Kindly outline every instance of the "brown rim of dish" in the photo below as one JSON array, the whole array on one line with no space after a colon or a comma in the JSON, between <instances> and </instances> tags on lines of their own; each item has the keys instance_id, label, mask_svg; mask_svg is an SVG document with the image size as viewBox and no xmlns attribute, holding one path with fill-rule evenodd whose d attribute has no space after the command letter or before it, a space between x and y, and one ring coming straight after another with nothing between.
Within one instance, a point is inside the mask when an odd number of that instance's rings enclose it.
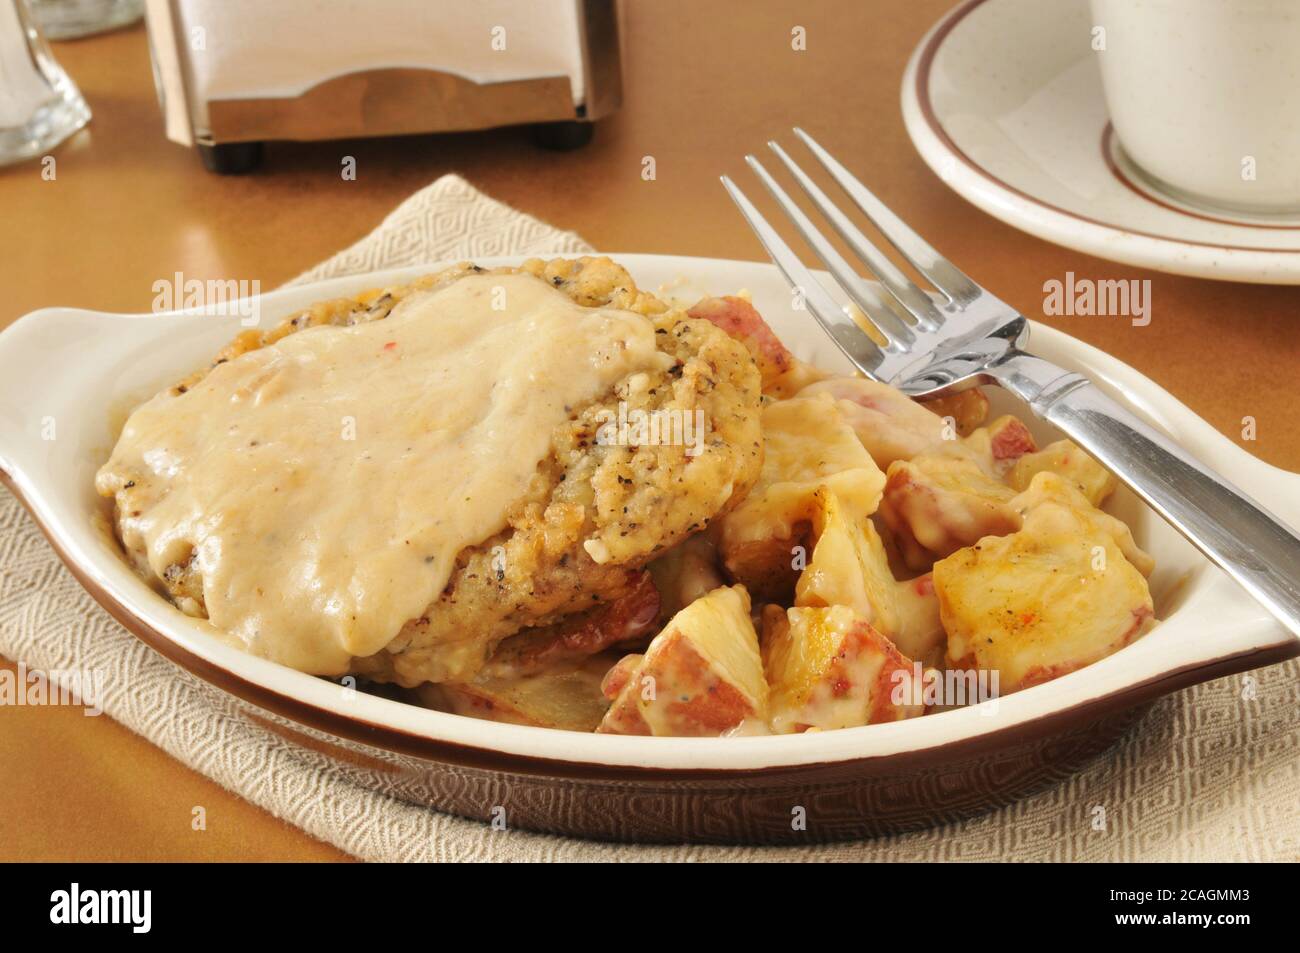
<instances>
[{"instance_id":1,"label":"brown rim of dish","mask_svg":"<svg viewBox=\"0 0 1300 953\"><path fill-rule=\"evenodd\" d=\"M851 766L867 775L897 773L898 769L948 763L960 755L970 755L1041 737L1204 681L1300 657L1300 640L1294 639L1179 668L1137 684L1022 723L975 736L917 750L836 761L742 769L694 769L642 767L540 758L434 739L323 709L247 680L186 650L130 612L111 592L94 582L68 555L5 470L0 467L0 479L31 516L72 575L109 614L149 647L199 678L259 708L329 734L403 755L470 768L579 780L608 781L703 781L745 777L802 776L812 772Z\"/></svg>"},{"instance_id":2,"label":"brown rim of dish","mask_svg":"<svg viewBox=\"0 0 1300 953\"><path fill-rule=\"evenodd\" d=\"M947 132L938 119L930 94L930 74L933 61L942 43L959 23L988 0L966 0L963 4L948 13L924 44L920 52L915 79L915 93L921 114L928 128L962 164L989 182L1031 204L1077 221L1177 246L1192 246L1244 252L1272 254L1300 254L1300 248L1271 248L1186 240L1156 233L1120 227L1113 223L1080 214L1045 201L996 176L970 158ZM1107 148L1106 130L1103 130L1102 141L1103 158L1111 172L1122 183L1153 203L1187 216L1240 227L1289 230L1300 226L1271 226L1207 217L1157 200L1128 182L1115 166Z\"/></svg>"}]
</instances>

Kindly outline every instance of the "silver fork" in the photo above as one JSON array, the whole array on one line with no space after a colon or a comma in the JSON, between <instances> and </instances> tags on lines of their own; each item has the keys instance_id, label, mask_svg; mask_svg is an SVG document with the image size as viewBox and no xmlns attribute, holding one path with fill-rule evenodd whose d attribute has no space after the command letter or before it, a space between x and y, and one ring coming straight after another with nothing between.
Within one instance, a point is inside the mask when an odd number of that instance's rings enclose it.
<instances>
[{"instance_id":1,"label":"silver fork","mask_svg":"<svg viewBox=\"0 0 1300 953\"><path fill-rule=\"evenodd\" d=\"M982 384L997 384L1024 400L1035 415L1052 423L1106 466L1294 633L1300 636L1300 537L1251 498L1108 397L1083 375L1065 370L1023 350L1030 329L1025 317L970 279L920 237L810 136L797 127L794 131L850 199L938 293L924 291L872 243L775 141L767 143L816 207L877 280L885 295L865 281L752 154L745 159L844 291L879 331L883 346L866 333L834 299L729 177L721 181L789 284L801 293L811 314L859 371L915 397L936 395Z\"/></svg>"}]
</instances>

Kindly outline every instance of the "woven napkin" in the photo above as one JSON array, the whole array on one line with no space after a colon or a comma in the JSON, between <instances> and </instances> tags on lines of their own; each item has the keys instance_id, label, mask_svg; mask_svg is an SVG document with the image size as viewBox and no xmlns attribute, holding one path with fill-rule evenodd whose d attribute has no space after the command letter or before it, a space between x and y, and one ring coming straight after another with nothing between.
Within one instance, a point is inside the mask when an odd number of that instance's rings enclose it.
<instances>
[{"instance_id":1,"label":"woven napkin","mask_svg":"<svg viewBox=\"0 0 1300 953\"><path fill-rule=\"evenodd\" d=\"M517 831L494 831L484 824L441 814L359 786L336 772L327 758L299 748L245 720L232 699L180 670L132 637L95 604L69 575L15 499L4 493L0 498L0 654L34 669L99 669L106 672L103 711L187 765L279 817L357 857L373 860L998 860L1300 860L1300 661L1201 685L1161 700L1116 747L1067 781L997 812L925 831L855 843L785 848L608 845ZM446 176L406 200L371 235L303 275L295 283L384 268L499 254L581 253L590 249L575 233L559 231L483 195L457 176Z\"/></svg>"}]
</instances>

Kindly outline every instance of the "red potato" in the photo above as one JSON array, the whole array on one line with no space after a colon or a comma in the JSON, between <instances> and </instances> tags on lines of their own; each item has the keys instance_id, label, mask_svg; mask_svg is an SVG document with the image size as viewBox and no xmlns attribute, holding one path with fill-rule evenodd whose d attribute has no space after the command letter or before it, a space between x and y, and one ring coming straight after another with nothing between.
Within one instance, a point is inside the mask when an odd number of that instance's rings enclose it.
<instances>
[{"instance_id":1,"label":"red potato","mask_svg":"<svg viewBox=\"0 0 1300 953\"><path fill-rule=\"evenodd\" d=\"M953 420L958 436L967 437L986 420L990 406L987 396L977 386L948 395L930 398L922 398L917 401L921 406L942 418L949 418Z\"/></svg>"},{"instance_id":2,"label":"red potato","mask_svg":"<svg viewBox=\"0 0 1300 953\"><path fill-rule=\"evenodd\" d=\"M1055 474L1041 472L1014 505L1023 512L1023 526L1008 536L987 537L935 564L934 579L943 624L948 634L947 658L950 668L998 672L998 690L1003 694L1047 681L1105 657L1137 638L1153 622L1153 605L1144 575L1150 570L1149 558L1134 546L1126 526L1088 505L1086 500ZM1141 565L1137 565L1124 553L1127 549Z\"/></svg>"},{"instance_id":3,"label":"red potato","mask_svg":"<svg viewBox=\"0 0 1300 953\"><path fill-rule=\"evenodd\" d=\"M1019 515L1009 506L1010 494L1027 490L1034 476L1042 471L1059 474L1084 496L1087 505L1098 506L1116 487L1116 478L1067 440L1058 441L1041 451L1023 421L1006 414L960 441L936 445L931 452L890 466L879 516L890 532L891 542L907 567L917 571L986 535L1004 535L1019 526Z\"/></svg>"},{"instance_id":4,"label":"red potato","mask_svg":"<svg viewBox=\"0 0 1300 953\"><path fill-rule=\"evenodd\" d=\"M947 636L942 624L939 601L934 587L932 572L918 577L896 583L897 630L889 636L903 654L928 667L940 664L946 648Z\"/></svg>"},{"instance_id":5,"label":"red potato","mask_svg":"<svg viewBox=\"0 0 1300 953\"><path fill-rule=\"evenodd\" d=\"M770 687L769 720L773 733L796 733L810 729L827 730L893 721L924 714L912 662L861 616L845 605L764 612L763 666Z\"/></svg>"},{"instance_id":6,"label":"red potato","mask_svg":"<svg viewBox=\"0 0 1300 953\"><path fill-rule=\"evenodd\" d=\"M1115 478L1068 441L1060 441L1039 452L1032 436L1021 420L1006 414L963 440L890 467L879 515L906 567L918 571L987 535L1004 535L1018 528L1025 503L1012 504L1016 493L1027 491L1034 475L1042 471L1061 475L1081 497L1065 499L1069 504L1091 509L1113 490ZM1140 566L1147 557L1134 555L1131 539L1124 551Z\"/></svg>"},{"instance_id":7,"label":"red potato","mask_svg":"<svg viewBox=\"0 0 1300 953\"><path fill-rule=\"evenodd\" d=\"M755 599L765 602L788 602L800 570L799 557L806 552L813 518L819 507L814 494L826 486L857 513L872 513L878 504L884 477L827 394L822 394L771 403L763 409L764 459L759 480L744 501L719 521L715 539L729 577L745 586Z\"/></svg>"},{"instance_id":8,"label":"red potato","mask_svg":"<svg viewBox=\"0 0 1300 953\"><path fill-rule=\"evenodd\" d=\"M857 377L838 377L814 383L799 393L799 397L828 393L879 467L886 470L895 462L933 453L970 459L990 476L999 476L1018 456L1036 449L1032 435L1019 419L1006 414L984 427L977 426L987 417L989 401L977 387L940 398L917 401L884 384Z\"/></svg>"},{"instance_id":9,"label":"red potato","mask_svg":"<svg viewBox=\"0 0 1300 953\"><path fill-rule=\"evenodd\" d=\"M849 606L909 657L931 664L943 653L944 635L938 614L938 604L929 576L901 582L894 580L884 546L871 521L843 504L834 493L824 488L816 494L817 506L812 522L814 544L808 564L795 587L795 605L799 607Z\"/></svg>"},{"instance_id":10,"label":"red potato","mask_svg":"<svg viewBox=\"0 0 1300 953\"><path fill-rule=\"evenodd\" d=\"M1097 508L1065 477L1049 470L1035 474L1026 490L1017 495L1011 505L1023 517L1044 503L1058 503L1074 510L1093 527L1111 538L1124 556L1146 578L1154 570L1154 560L1136 544L1129 525Z\"/></svg>"},{"instance_id":11,"label":"red potato","mask_svg":"<svg viewBox=\"0 0 1300 953\"><path fill-rule=\"evenodd\" d=\"M994 460L1000 467L1013 463L1026 454L1034 452L1037 448L1034 438L1022 421L1013 416L1003 415L988 426L991 453Z\"/></svg>"},{"instance_id":12,"label":"red potato","mask_svg":"<svg viewBox=\"0 0 1300 953\"><path fill-rule=\"evenodd\" d=\"M827 394L834 402L878 467L884 470L897 460L906 460L958 439L958 432L942 417L888 385L856 377L838 377L812 384L797 394L801 398Z\"/></svg>"},{"instance_id":13,"label":"red potato","mask_svg":"<svg viewBox=\"0 0 1300 953\"><path fill-rule=\"evenodd\" d=\"M1036 442L1024 423L1012 415L1003 415L984 427L980 427L958 442L940 446L934 452L969 460L977 464L986 475L1000 480L1022 456L1037 450Z\"/></svg>"},{"instance_id":14,"label":"red potato","mask_svg":"<svg viewBox=\"0 0 1300 953\"><path fill-rule=\"evenodd\" d=\"M644 654L629 654L618 660L603 676L600 687L602 695L610 701L616 700L626 686L636 674L644 659Z\"/></svg>"},{"instance_id":15,"label":"red potato","mask_svg":"<svg viewBox=\"0 0 1300 953\"><path fill-rule=\"evenodd\" d=\"M1071 441L1062 438L1039 451L1026 453L1018 457L1005 476L1008 484L1018 491L1026 490L1038 472L1052 472L1058 474L1084 495L1093 506L1100 506L1117 487L1118 481L1113 475Z\"/></svg>"},{"instance_id":16,"label":"red potato","mask_svg":"<svg viewBox=\"0 0 1300 953\"><path fill-rule=\"evenodd\" d=\"M799 389L824 375L814 367L798 360L784 345L749 301L737 296L704 298L688 311L688 317L707 320L747 347L759 368L763 394L784 398L793 396Z\"/></svg>"},{"instance_id":17,"label":"red potato","mask_svg":"<svg viewBox=\"0 0 1300 953\"><path fill-rule=\"evenodd\" d=\"M879 512L882 520L889 528L907 567L917 571L927 571L936 559L944 557L989 535L1002 535L1015 531L1021 522L1011 503L1016 494L1013 490L989 476L971 459L936 455L921 455L911 461L899 461L890 466Z\"/></svg>"},{"instance_id":18,"label":"red potato","mask_svg":"<svg viewBox=\"0 0 1300 953\"><path fill-rule=\"evenodd\" d=\"M805 607L847 606L886 635L897 632L898 624L895 591L896 583L889 569L883 545L871 521L824 486L816 492L812 521L814 545L806 568L801 574L795 588L795 605Z\"/></svg>"},{"instance_id":19,"label":"red potato","mask_svg":"<svg viewBox=\"0 0 1300 953\"><path fill-rule=\"evenodd\" d=\"M642 655L622 660L605 678L604 690L613 702L597 730L602 733L668 736L719 736L766 723L767 689L747 592L740 586L720 588L691 603L673 618Z\"/></svg>"}]
</instances>

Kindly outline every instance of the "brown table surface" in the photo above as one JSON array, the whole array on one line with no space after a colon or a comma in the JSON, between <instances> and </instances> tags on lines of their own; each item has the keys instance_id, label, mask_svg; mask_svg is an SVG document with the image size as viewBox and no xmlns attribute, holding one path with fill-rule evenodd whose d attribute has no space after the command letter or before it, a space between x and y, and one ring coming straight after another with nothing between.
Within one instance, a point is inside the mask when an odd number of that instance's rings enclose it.
<instances>
[{"instance_id":1,"label":"brown table surface","mask_svg":"<svg viewBox=\"0 0 1300 953\"><path fill-rule=\"evenodd\" d=\"M1238 442L1244 415L1256 417L1259 438L1245 446L1273 464L1300 471L1300 421L1296 400L1300 290L1221 283L1170 276L1106 262L1043 242L997 222L949 191L919 159L905 133L899 111L899 83L906 57L928 27L951 5L945 0L803 3L660 1L627 5L624 108L600 126L593 144L573 154L539 153L518 130L343 143L272 145L260 173L228 179L203 172L195 154L163 139L142 27L53 47L95 111L91 126L57 151L57 179L43 182L36 162L0 170L0 273L3 277L0 327L33 309L59 304L129 312L149 309L153 282L181 270L187 277L256 279L271 288L366 234L404 197L446 172L459 172L487 193L610 250L758 259L763 255L716 181L722 171L748 180L741 157L799 122L862 173L893 207L977 280L1032 316L1041 312L1044 282L1072 271L1086 278L1151 278L1153 319L1145 328L1111 317L1046 319L1142 370ZM0 708L0 859L340 859L345 856L221 789L107 718L87 719L73 708ZM190 831L191 807L207 807L208 831ZM790 30L796 24L807 28L807 50L791 51ZM341 156L357 157L357 181L341 180ZM642 156L656 158L656 180L641 180Z\"/></svg>"}]
</instances>

